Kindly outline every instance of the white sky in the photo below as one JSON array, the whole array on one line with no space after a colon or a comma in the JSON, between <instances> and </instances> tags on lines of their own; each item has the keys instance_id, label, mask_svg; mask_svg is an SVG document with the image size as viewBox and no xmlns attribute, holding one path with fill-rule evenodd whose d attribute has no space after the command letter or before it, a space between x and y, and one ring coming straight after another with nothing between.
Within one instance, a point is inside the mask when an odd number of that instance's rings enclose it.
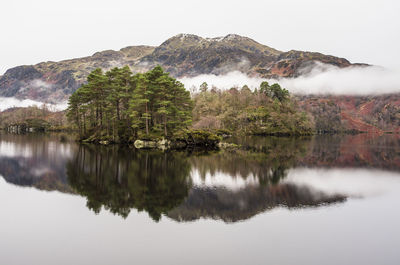
<instances>
[{"instance_id":1,"label":"white sky","mask_svg":"<svg viewBox=\"0 0 400 265\"><path fill-rule=\"evenodd\" d=\"M285 51L292 49L317 51L346 58L353 62L365 62L400 69L400 1L396 0L280 0L268 1L262 0L230 1L205 0L199 1L157 0L147 1L61 0L2 0L0 7L0 75L9 68L23 64L34 64L42 61L67 59L86 56L105 49L118 49L131 45L158 45L168 38L179 33L191 33L206 37L214 37L234 33L250 37L263 44Z\"/></svg>"}]
</instances>

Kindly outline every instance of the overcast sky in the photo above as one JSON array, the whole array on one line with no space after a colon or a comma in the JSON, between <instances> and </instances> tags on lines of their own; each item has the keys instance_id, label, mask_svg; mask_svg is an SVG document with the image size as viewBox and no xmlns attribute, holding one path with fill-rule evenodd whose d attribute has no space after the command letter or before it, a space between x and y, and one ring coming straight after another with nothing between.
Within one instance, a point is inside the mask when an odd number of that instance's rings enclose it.
<instances>
[{"instance_id":1,"label":"overcast sky","mask_svg":"<svg viewBox=\"0 0 400 265\"><path fill-rule=\"evenodd\" d=\"M293 49L315 51L347 58L352 62L361 62L375 64L393 68L400 68L400 0L278 0L271 1L261 0L221 1L213 0L191 1L165 0L139 1L107 0L56 0L2 0L0 7L0 75L9 68L23 64L32 64L50 60L54 61L85 56L107 49L118 49L131 45L158 45L168 38L179 33L190 33L206 37L215 37L234 33L250 37L263 44L285 51Z\"/></svg>"}]
</instances>

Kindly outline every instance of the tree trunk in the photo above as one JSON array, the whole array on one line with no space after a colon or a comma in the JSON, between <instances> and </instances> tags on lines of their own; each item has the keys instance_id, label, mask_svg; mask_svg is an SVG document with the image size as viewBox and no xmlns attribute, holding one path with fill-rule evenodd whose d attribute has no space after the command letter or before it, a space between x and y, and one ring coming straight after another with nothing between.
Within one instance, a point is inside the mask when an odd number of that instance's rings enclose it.
<instances>
[{"instance_id":1,"label":"tree trunk","mask_svg":"<svg viewBox=\"0 0 400 265\"><path fill-rule=\"evenodd\" d=\"M149 133L148 118L148 106L146 101L145 107L146 111L145 109L146 116L145 120L146 128L146 135L150 134Z\"/></svg>"},{"instance_id":2,"label":"tree trunk","mask_svg":"<svg viewBox=\"0 0 400 265\"><path fill-rule=\"evenodd\" d=\"M117 118L119 122L120 120L120 105L119 107L120 103L119 105L119 100L116 101L117 113Z\"/></svg>"},{"instance_id":3,"label":"tree trunk","mask_svg":"<svg viewBox=\"0 0 400 265\"><path fill-rule=\"evenodd\" d=\"M165 138L167 135L167 119L165 114L164 116L164 132Z\"/></svg>"}]
</instances>

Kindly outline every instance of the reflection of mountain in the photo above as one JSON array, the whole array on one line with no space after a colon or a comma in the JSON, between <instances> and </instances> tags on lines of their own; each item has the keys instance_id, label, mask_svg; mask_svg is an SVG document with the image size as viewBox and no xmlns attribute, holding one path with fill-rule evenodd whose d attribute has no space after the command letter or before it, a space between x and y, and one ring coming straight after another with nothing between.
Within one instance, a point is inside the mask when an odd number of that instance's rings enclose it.
<instances>
[{"instance_id":1,"label":"reflection of mountain","mask_svg":"<svg viewBox=\"0 0 400 265\"><path fill-rule=\"evenodd\" d=\"M258 214L274 208L283 206L290 208L313 207L334 203L343 202L347 197L340 195L328 195L306 187L288 184L265 186L252 186L246 187L237 191L221 188L201 188L195 187L190 191L187 199L179 206L168 212L167 216L178 221L193 221L202 218L220 219L226 222L234 222L248 219Z\"/></svg>"},{"instance_id":2,"label":"reflection of mountain","mask_svg":"<svg viewBox=\"0 0 400 265\"><path fill-rule=\"evenodd\" d=\"M58 137L38 135L30 135L22 137L15 135L1 135L0 148L0 173L7 182L21 186L31 186L43 190L56 190L69 193L73 192L67 183L67 177L65 173L65 164L67 159L72 152L73 145L58 142Z\"/></svg>"},{"instance_id":3,"label":"reflection of mountain","mask_svg":"<svg viewBox=\"0 0 400 265\"><path fill-rule=\"evenodd\" d=\"M313 137L295 138L259 137L253 137L234 139L234 141L240 143L248 152L252 156L268 156L270 160L275 157L279 164L287 164L291 167L332 168L371 168L400 171L400 135L383 134L358 134L354 135L321 135Z\"/></svg>"},{"instance_id":4,"label":"reflection of mountain","mask_svg":"<svg viewBox=\"0 0 400 265\"><path fill-rule=\"evenodd\" d=\"M256 137L237 139L243 148L236 151L227 151L193 155L183 152L172 152L136 151L126 148L84 145L80 146L73 142L61 143L58 136L38 135L0 135L0 173L7 182L22 186L30 186L43 190L57 190L63 192L77 193L87 198L87 207L98 213L102 208L124 217L128 216L131 210L146 211L155 220L159 220L163 214L177 220L188 221L203 218L221 219L227 222L231 222L248 219L257 214L276 207L283 206L290 208L319 206L344 201L349 194L343 189L329 193L322 192L322 186L314 186L307 182L302 182L298 175L287 175L296 167L308 168L315 175L311 176L323 184L327 183L322 174L327 175L334 168L371 168L400 171L400 141L397 136L360 134L353 136L325 136L297 138Z\"/></svg>"},{"instance_id":5,"label":"reflection of mountain","mask_svg":"<svg viewBox=\"0 0 400 265\"><path fill-rule=\"evenodd\" d=\"M188 157L186 153L173 152L169 153L132 151L124 149L93 146L89 147L81 146L75 158L68 163L67 170L71 186L79 193L88 198L87 206L97 213L103 207L115 214L127 217L132 208L146 211L157 222L163 213L176 220L195 220L201 217L207 218L211 217L228 221L237 221L247 219L261 212L278 206L299 207L316 206L343 201L345 196L329 195L304 187L286 184L280 185L279 181L287 175L286 171L297 153L292 150L275 152L276 156L254 156L250 152L246 158L245 153L214 153ZM234 178L233 173L238 178L248 178L255 177L257 182L246 185L238 190L233 187L228 188L223 184L217 188L200 184L209 174L226 175L222 172L228 172L227 178ZM227 170L233 164L237 172ZM194 179L196 175L200 175L200 180ZM200 185L192 187L192 182Z\"/></svg>"},{"instance_id":6,"label":"reflection of mountain","mask_svg":"<svg viewBox=\"0 0 400 265\"><path fill-rule=\"evenodd\" d=\"M371 168L398 171L400 171L400 135L360 134L357 135L345 135L319 136L314 138L308 145L306 155L296 163L296 166L339 168Z\"/></svg>"},{"instance_id":7,"label":"reflection of mountain","mask_svg":"<svg viewBox=\"0 0 400 265\"><path fill-rule=\"evenodd\" d=\"M56 190L63 192L72 193L72 190L67 183L66 177L63 168L59 171L54 168L50 168L43 165L43 167L37 167L36 169L32 169L29 165L31 161L25 158L0 158L0 175L2 175L7 182L20 186L34 187L41 190L45 190L49 191Z\"/></svg>"}]
</instances>

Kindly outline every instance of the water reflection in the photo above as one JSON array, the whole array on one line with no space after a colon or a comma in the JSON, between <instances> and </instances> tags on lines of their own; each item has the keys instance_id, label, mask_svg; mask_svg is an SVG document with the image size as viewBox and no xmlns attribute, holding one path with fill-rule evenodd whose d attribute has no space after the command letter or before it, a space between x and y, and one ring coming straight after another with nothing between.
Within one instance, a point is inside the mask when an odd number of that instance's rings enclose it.
<instances>
[{"instance_id":1,"label":"water reflection","mask_svg":"<svg viewBox=\"0 0 400 265\"><path fill-rule=\"evenodd\" d=\"M0 173L7 182L21 186L31 186L39 189L48 191L57 190L63 192L74 193L68 183L65 168L66 163L73 155L76 149L76 145L68 143L63 143L59 141L59 135L44 135L31 134L23 136L17 135L0 135Z\"/></svg>"},{"instance_id":2,"label":"water reflection","mask_svg":"<svg viewBox=\"0 0 400 265\"><path fill-rule=\"evenodd\" d=\"M389 185L398 187L400 178L396 178L400 169L400 138L389 134L384 136L363 134L353 136L323 136L303 138L288 138L258 137L230 139L244 146L240 150L229 152L174 152L138 151L116 146L109 147L86 145L78 145L71 141L63 143L58 135L28 135L24 136L0 135L0 173L7 182L21 186L29 186L48 191L54 190L81 195L87 198L87 207L97 213L103 209L126 218L133 209L147 212L152 219L157 221L166 216L177 221L192 221L202 218L209 218L232 222L248 219L258 214L277 207L300 208L325 206L335 203L344 203L347 198L368 196L375 193L378 186L381 192L386 192L385 187ZM379 175L386 174L389 169L391 177L378 179ZM384 169L384 173L377 170ZM363 185L369 189L362 189Z\"/></svg>"},{"instance_id":3,"label":"water reflection","mask_svg":"<svg viewBox=\"0 0 400 265\"><path fill-rule=\"evenodd\" d=\"M350 168L371 168L396 171L400 171L400 134L387 135L367 134L358 134L356 135L328 135L311 137L287 138L283 138L277 139L273 137L246 137L230 140L235 142L239 142L249 150L273 155L276 152L282 152L283 158L285 153L290 153L287 149L291 150L298 153L295 158L295 162L294 166L299 167Z\"/></svg>"},{"instance_id":4,"label":"water reflection","mask_svg":"<svg viewBox=\"0 0 400 265\"><path fill-rule=\"evenodd\" d=\"M132 208L142 211L146 211L156 221L160 220L161 216L184 201L191 186L190 177L190 165L184 153L134 152L114 146L110 148L98 146L80 146L76 156L67 163L67 172L70 185L80 194L87 197L87 207L97 213L101 210L102 206L113 213L126 218Z\"/></svg>"},{"instance_id":5,"label":"water reflection","mask_svg":"<svg viewBox=\"0 0 400 265\"><path fill-rule=\"evenodd\" d=\"M248 219L258 214L277 207L300 208L309 207L313 207L346 201L346 196L337 194L330 195L306 186L301 186L290 184L281 184L283 185L261 186L250 186L237 190L233 190L222 188L207 188L196 187L192 188L186 200L167 214L171 218L178 221L193 221L202 218L220 219L226 222L234 222Z\"/></svg>"}]
</instances>

